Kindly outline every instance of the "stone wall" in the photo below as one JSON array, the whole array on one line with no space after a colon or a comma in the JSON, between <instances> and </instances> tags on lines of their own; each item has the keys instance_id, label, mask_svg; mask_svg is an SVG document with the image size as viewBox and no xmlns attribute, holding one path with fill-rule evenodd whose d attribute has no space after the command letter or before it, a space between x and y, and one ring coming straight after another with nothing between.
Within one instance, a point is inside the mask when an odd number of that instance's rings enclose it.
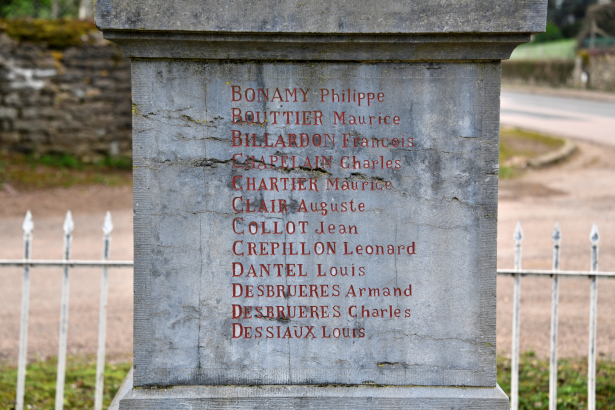
<instances>
[{"instance_id":1,"label":"stone wall","mask_svg":"<svg viewBox=\"0 0 615 410\"><path fill-rule=\"evenodd\" d=\"M573 86L572 78L575 65L574 61L561 61L557 60L543 61L510 60L502 62L502 80L506 83L523 84L540 86L561 87Z\"/></svg>"},{"instance_id":2,"label":"stone wall","mask_svg":"<svg viewBox=\"0 0 615 410\"><path fill-rule=\"evenodd\" d=\"M103 39L100 34L93 30L81 36L80 44L61 47L48 42L34 42L10 36L7 31L0 33L0 150L39 154L52 153L68 153L87 161L94 161L105 156L131 156L131 120L130 61L123 58L119 49L113 44Z\"/></svg>"},{"instance_id":3,"label":"stone wall","mask_svg":"<svg viewBox=\"0 0 615 410\"><path fill-rule=\"evenodd\" d=\"M590 88L606 91L615 91L615 50L611 50L611 53L598 53L590 56L589 63L584 68L588 76L588 84Z\"/></svg>"},{"instance_id":4,"label":"stone wall","mask_svg":"<svg viewBox=\"0 0 615 410\"><path fill-rule=\"evenodd\" d=\"M603 50L581 51L574 61L562 60L536 61L512 60L502 62L502 79L504 83L555 87L582 88L601 91L615 91L615 50Z\"/></svg>"}]
</instances>

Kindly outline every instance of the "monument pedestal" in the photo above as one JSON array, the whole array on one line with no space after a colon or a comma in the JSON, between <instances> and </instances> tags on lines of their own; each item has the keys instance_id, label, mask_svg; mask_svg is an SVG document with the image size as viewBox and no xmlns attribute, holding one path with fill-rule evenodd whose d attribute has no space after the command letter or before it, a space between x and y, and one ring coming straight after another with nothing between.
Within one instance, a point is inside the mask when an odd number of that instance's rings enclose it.
<instances>
[{"instance_id":1,"label":"monument pedestal","mask_svg":"<svg viewBox=\"0 0 615 410\"><path fill-rule=\"evenodd\" d=\"M109 410L141 410L150 409L154 410L199 409L263 409L267 408L290 409L399 409L460 410L476 409L485 410L502 410L509 409L509 399L499 386L487 388L397 386L360 385L354 386L273 385L257 386L177 386L166 388L143 388L133 389L131 371L122 386Z\"/></svg>"},{"instance_id":2,"label":"monument pedestal","mask_svg":"<svg viewBox=\"0 0 615 410\"><path fill-rule=\"evenodd\" d=\"M496 383L496 277L499 122L501 60L545 26L546 0L399 1L347 0L297 2L286 0L97 0L96 22L106 38L117 43L132 61L133 152L135 257L134 370L114 404L121 409L264 408L348 408L507 409L508 399Z\"/></svg>"}]
</instances>

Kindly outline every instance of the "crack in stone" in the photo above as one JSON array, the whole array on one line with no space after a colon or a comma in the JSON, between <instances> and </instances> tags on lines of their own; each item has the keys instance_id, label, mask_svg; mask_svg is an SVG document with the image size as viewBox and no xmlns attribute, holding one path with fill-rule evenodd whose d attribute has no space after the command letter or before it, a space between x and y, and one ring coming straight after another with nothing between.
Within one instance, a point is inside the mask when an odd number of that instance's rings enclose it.
<instances>
[{"instance_id":1,"label":"crack in stone","mask_svg":"<svg viewBox=\"0 0 615 410\"><path fill-rule=\"evenodd\" d=\"M200 308L202 288L203 268L203 252L202 229L202 218L199 218L199 245L200 263L201 261L200 267L198 301L199 306L198 313L198 322L197 345L198 365L197 369L201 369L202 366L201 361L201 350L202 346L200 336L201 336L201 332L202 316L201 318L202 309Z\"/></svg>"},{"instance_id":2,"label":"crack in stone","mask_svg":"<svg viewBox=\"0 0 615 410\"><path fill-rule=\"evenodd\" d=\"M186 215L190 214L193 215L208 214L212 214L226 216L232 216L237 214L233 212L223 212L212 210L207 209L197 212L192 212L186 213ZM151 216L161 217L166 216L178 216L177 212L171 211L172 212L152 213L151 212Z\"/></svg>"},{"instance_id":3,"label":"crack in stone","mask_svg":"<svg viewBox=\"0 0 615 410\"><path fill-rule=\"evenodd\" d=\"M444 197L428 197L420 196L410 192L397 189L391 189L390 191L409 197L415 198L422 201L442 203L445 202L457 202L468 207L473 208L481 204L475 204L469 203L465 201L460 200L457 196L449 199Z\"/></svg>"},{"instance_id":4,"label":"crack in stone","mask_svg":"<svg viewBox=\"0 0 615 410\"><path fill-rule=\"evenodd\" d=\"M192 123L183 125L185 127L190 127L194 124L210 128L218 128L218 122L225 118L217 116L213 120L207 121L199 121L188 115L183 115L180 117L169 116L168 113L181 113L189 108L182 108L175 110L167 110L156 113L150 112L147 114L134 113L142 118L162 124L166 126L173 126L172 122L180 120L182 121ZM137 131L142 131L145 129L141 128Z\"/></svg>"},{"instance_id":5,"label":"crack in stone","mask_svg":"<svg viewBox=\"0 0 615 410\"><path fill-rule=\"evenodd\" d=\"M403 333L402 335L398 329L388 331L379 333L383 334L390 333L395 334L396 338L403 337L404 339L408 337L412 337L423 340L442 341L456 341L473 345L481 345L481 342L473 339L468 339L449 337L443 337L441 338L433 336L417 334L418 333Z\"/></svg>"},{"instance_id":6,"label":"crack in stone","mask_svg":"<svg viewBox=\"0 0 615 410\"><path fill-rule=\"evenodd\" d=\"M385 367L390 367L401 366L405 368L412 366L417 366L415 365L410 365L404 362L376 362L377 366L382 368Z\"/></svg>"},{"instance_id":7,"label":"crack in stone","mask_svg":"<svg viewBox=\"0 0 615 410\"><path fill-rule=\"evenodd\" d=\"M216 137L209 136L201 137L189 137L181 135L176 135L170 139L173 141L179 141L177 140L186 141L204 141L208 140L215 141L224 142L228 142L228 140Z\"/></svg>"},{"instance_id":8,"label":"crack in stone","mask_svg":"<svg viewBox=\"0 0 615 410\"><path fill-rule=\"evenodd\" d=\"M453 155L456 154L463 154L463 152L450 152L441 150L434 148L423 148L421 149L415 149L411 151L413 152L432 151L434 151L438 153L445 154Z\"/></svg>"},{"instance_id":9,"label":"crack in stone","mask_svg":"<svg viewBox=\"0 0 615 410\"><path fill-rule=\"evenodd\" d=\"M228 159L224 160L216 158L205 158L200 160L174 160L166 159L158 161L157 165L181 166L192 167L215 168L215 164L228 164L239 165L242 167L237 167L238 170L243 169L244 171L248 163L246 162L242 162L232 159ZM266 166L267 170L278 171L284 173L288 173L300 171L303 172L307 172L316 176L321 175L333 175L322 168L310 168L301 166L301 167L290 168L280 167L272 164L268 164L261 160L251 159L251 164L262 164ZM150 163L150 165L144 164L141 166L151 169L156 169L155 164ZM385 180L381 178L372 178L383 181ZM254 168L253 165L250 169Z\"/></svg>"}]
</instances>

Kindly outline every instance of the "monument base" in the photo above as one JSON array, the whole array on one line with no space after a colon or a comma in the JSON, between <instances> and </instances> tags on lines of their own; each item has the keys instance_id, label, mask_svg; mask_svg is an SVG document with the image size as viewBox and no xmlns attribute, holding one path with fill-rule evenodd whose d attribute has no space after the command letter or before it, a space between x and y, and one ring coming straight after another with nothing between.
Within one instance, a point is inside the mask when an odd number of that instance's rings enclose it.
<instances>
[{"instance_id":1,"label":"monument base","mask_svg":"<svg viewBox=\"0 0 615 410\"><path fill-rule=\"evenodd\" d=\"M510 409L508 398L498 384L493 388L398 386L389 387L373 385L345 386L334 385L326 386L302 385L224 386L177 386L166 388L132 388L132 369L111 405L109 410L144 409L258 409L264 408L341 409L431 409L474 409L497 410Z\"/></svg>"}]
</instances>

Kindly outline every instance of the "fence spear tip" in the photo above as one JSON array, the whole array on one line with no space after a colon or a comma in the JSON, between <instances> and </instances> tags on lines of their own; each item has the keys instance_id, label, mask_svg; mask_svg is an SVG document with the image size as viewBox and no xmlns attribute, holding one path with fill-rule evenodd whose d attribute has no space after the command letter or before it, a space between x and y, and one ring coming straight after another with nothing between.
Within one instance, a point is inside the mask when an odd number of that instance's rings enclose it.
<instances>
[{"instance_id":1,"label":"fence spear tip","mask_svg":"<svg viewBox=\"0 0 615 410\"><path fill-rule=\"evenodd\" d=\"M74 224L71 212L72 211L68 210L66 216L63 226L64 233L67 235L71 234L74 229Z\"/></svg>"},{"instance_id":2,"label":"fence spear tip","mask_svg":"<svg viewBox=\"0 0 615 410\"><path fill-rule=\"evenodd\" d=\"M559 244L562 238L562 234L560 228L559 223L558 221L555 225L553 232L552 239L555 244Z\"/></svg>"},{"instance_id":3,"label":"fence spear tip","mask_svg":"<svg viewBox=\"0 0 615 410\"><path fill-rule=\"evenodd\" d=\"M26 213L25 218L22 225L24 232L27 235L31 234L32 231L34 227L32 216L32 215L29 209Z\"/></svg>"},{"instance_id":4,"label":"fence spear tip","mask_svg":"<svg viewBox=\"0 0 615 410\"><path fill-rule=\"evenodd\" d=\"M107 210L102 229L104 234L104 235L108 235L112 232L113 228L113 225L110 211L108 211Z\"/></svg>"},{"instance_id":5,"label":"fence spear tip","mask_svg":"<svg viewBox=\"0 0 615 410\"><path fill-rule=\"evenodd\" d=\"M523 240L523 233L521 223L519 220L518 222L515 229L514 236L514 240L519 243Z\"/></svg>"},{"instance_id":6,"label":"fence spear tip","mask_svg":"<svg viewBox=\"0 0 615 410\"><path fill-rule=\"evenodd\" d=\"M597 242L598 244L600 238L599 236L599 232L596 224L594 222L590 235L590 240L593 245L597 245Z\"/></svg>"}]
</instances>

